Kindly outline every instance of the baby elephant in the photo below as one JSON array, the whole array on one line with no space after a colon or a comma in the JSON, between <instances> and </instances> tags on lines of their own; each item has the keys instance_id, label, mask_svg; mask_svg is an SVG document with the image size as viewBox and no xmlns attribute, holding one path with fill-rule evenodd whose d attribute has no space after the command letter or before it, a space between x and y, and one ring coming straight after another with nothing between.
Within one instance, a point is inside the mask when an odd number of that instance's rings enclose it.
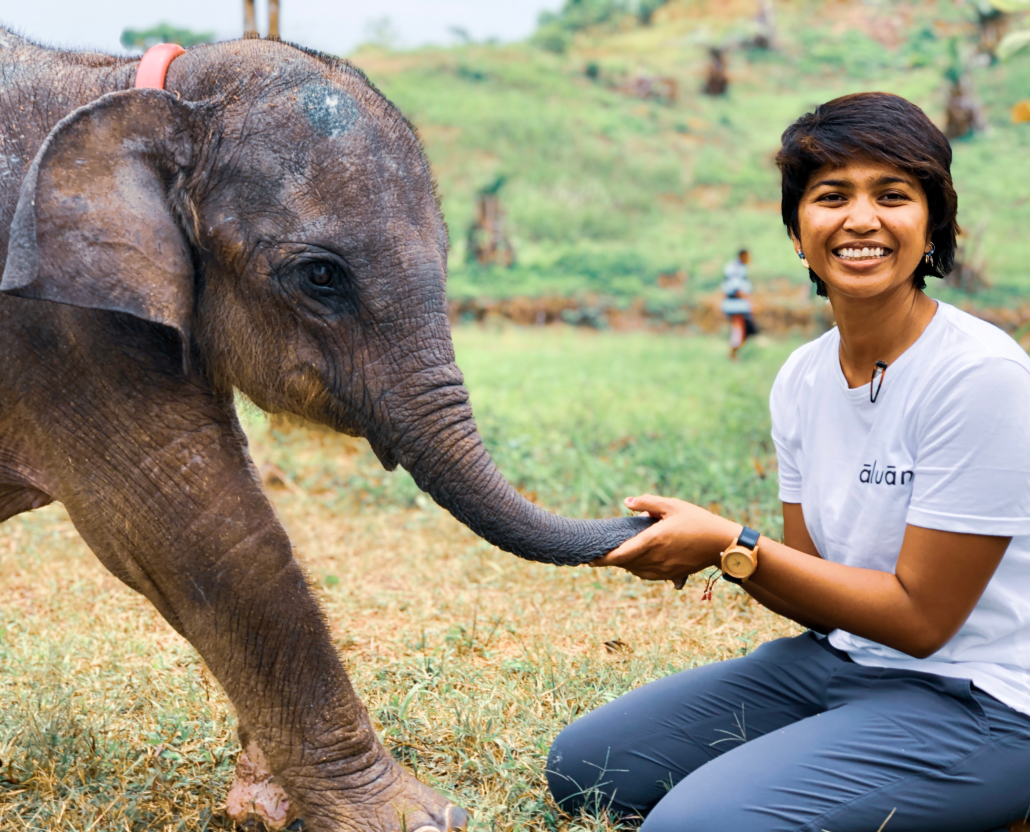
<instances>
[{"instance_id":1,"label":"baby elephant","mask_svg":"<svg viewBox=\"0 0 1030 832\"><path fill-rule=\"evenodd\" d=\"M542 511L521 498L493 467L477 432L450 339L445 294L447 235L418 138L403 117L352 65L285 44L251 39L192 49L171 62L163 89L134 89L138 60L46 50L0 29L0 378L0 521L55 500L62 502L86 543L112 573L149 599L172 626L194 645L237 709L243 754L229 804L241 816L265 805L269 821L284 827L302 817L309 830L447 830L464 825L466 814L399 768L381 744L342 667L319 607L256 476L232 402L236 387L268 412L288 412L368 440L384 467L404 466L437 502L487 540L521 557L554 563L579 564L606 553L646 525L646 520L569 521Z\"/></svg>"}]
</instances>

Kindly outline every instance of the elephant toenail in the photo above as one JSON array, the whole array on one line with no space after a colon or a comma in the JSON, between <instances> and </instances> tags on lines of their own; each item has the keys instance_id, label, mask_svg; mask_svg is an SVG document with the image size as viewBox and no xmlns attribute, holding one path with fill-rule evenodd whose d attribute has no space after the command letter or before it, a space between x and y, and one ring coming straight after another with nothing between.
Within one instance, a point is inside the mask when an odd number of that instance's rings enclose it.
<instances>
[{"instance_id":1,"label":"elephant toenail","mask_svg":"<svg viewBox=\"0 0 1030 832\"><path fill-rule=\"evenodd\" d=\"M443 828L436 826L427 824L417 828L413 832L456 832L463 829L467 824L469 820L469 816L466 811L452 804L447 807L444 813L444 819Z\"/></svg>"},{"instance_id":2,"label":"elephant toenail","mask_svg":"<svg viewBox=\"0 0 1030 832\"><path fill-rule=\"evenodd\" d=\"M446 826L446 832L465 828L470 819L468 813L463 809L455 805L451 805L447 807L445 814Z\"/></svg>"}]
</instances>

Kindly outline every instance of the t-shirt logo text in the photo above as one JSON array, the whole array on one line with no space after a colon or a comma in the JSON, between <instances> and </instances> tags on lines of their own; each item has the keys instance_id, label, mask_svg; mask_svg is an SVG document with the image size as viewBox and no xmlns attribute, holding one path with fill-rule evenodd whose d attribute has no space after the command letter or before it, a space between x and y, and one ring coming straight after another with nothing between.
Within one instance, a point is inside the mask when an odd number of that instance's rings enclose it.
<instances>
[{"instance_id":1,"label":"t-shirt logo text","mask_svg":"<svg viewBox=\"0 0 1030 832\"><path fill-rule=\"evenodd\" d=\"M885 470L877 470L877 464L876 460L871 464L865 463L859 477L861 483L884 484L891 486L898 485L900 476L900 485L904 486L914 478L914 470L903 470L899 472L895 465L888 465Z\"/></svg>"}]
</instances>

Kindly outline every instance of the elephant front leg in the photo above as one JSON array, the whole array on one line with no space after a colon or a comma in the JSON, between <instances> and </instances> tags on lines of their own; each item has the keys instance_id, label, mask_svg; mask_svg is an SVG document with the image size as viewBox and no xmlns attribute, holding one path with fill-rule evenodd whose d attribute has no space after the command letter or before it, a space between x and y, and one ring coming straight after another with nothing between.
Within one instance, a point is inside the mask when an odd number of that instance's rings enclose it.
<instances>
[{"instance_id":1,"label":"elephant front leg","mask_svg":"<svg viewBox=\"0 0 1030 832\"><path fill-rule=\"evenodd\" d=\"M188 434L189 438L143 454L135 464L114 472L96 464L82 471L86 487L69 488L62 499L85 540L113 572L149 598L172 625L194 645L236 708L245 745L239 780L231 795L233 809L280 829L301 818L309 832L416 832L448 832L464 825L467 814L403 770L384 749L339 660L325 620L285 534L250 471L244 453L210 423Z\"/></svg>"}]
</instances>

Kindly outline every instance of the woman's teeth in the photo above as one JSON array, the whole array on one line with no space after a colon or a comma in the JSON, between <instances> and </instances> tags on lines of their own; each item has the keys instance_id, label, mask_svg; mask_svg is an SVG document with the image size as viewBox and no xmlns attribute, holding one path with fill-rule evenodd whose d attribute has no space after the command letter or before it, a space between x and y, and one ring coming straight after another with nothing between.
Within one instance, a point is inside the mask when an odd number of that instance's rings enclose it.
<instances>
[{"instance_id":1,"label":"woman's teeth","mask_svg":"<svg viewBox=\"0 0 1030 832\"><path fill-rule=\"evenodd\" d=\"M880 258L887 256L890 250L880 247L865 247L861 248L847 248L836 251L838 257L848 260L854 260Z\"/></svg>"}]
</instances>

